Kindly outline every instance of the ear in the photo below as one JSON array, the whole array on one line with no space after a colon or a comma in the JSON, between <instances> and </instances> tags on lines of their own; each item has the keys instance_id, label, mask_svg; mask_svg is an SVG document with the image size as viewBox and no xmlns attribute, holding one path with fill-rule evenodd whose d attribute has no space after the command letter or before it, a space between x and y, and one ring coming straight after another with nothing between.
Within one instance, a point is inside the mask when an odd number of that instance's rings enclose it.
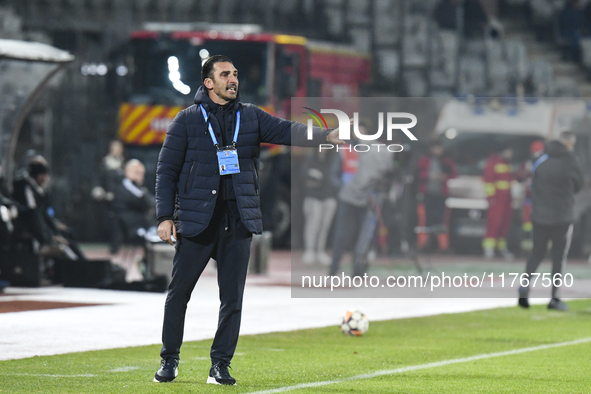
<instances>
[{"instance_id":1,"label":"ear","mask_svg":"<svg viewBox=\"0 0 591 394\"><path fill-rule=\"evenodd\" d=\"M210 90L213 89L214 84L211 78L206 78L203 83L206 88Z\"/></svg>"}]
</instances>

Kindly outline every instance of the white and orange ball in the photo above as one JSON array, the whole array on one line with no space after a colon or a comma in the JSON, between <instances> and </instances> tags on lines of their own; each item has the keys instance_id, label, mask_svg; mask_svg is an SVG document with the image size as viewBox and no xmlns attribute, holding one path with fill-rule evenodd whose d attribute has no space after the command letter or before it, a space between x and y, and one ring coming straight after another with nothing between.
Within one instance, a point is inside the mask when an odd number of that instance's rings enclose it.
<instances>
[{"instance_id":1,"label":"white and orange ball","mask_svg":"<svg viewBox=\"0 0 591 394\"><path fill-rule=\"evenodd\" d=\"M360 336L364 334L368 329L369 325L369 321L365 315L361 312L357 310L348 310L342 318L340 328L343 334L354 336Z\"/></svg>"}]
</instances>

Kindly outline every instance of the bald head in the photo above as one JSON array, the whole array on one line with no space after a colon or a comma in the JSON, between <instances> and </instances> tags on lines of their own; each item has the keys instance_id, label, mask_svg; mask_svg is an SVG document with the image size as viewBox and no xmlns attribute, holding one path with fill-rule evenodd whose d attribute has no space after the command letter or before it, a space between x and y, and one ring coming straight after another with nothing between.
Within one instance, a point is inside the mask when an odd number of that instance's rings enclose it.
<instances>
[{"instance_id":1,"label":"bald head","mask_svg":"<svg viewBox=\"0 0 591 394\"><path fill-rule=\"evenodd\" d=\"M131 159L126 163L125 168L125 177L133 181L137 185L142 185L144 180L145 172L145 168L143 164L139 160L135 159Z\"/></svg>"}]
</instances>

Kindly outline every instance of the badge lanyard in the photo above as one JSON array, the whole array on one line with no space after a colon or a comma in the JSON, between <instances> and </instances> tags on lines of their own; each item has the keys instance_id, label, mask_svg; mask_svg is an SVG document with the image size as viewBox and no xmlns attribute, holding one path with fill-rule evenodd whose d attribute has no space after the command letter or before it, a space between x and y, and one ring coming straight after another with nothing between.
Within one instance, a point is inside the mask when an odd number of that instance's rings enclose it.
<instances>
[{"instance_id":1,"label":"badge lanyard","mask_svg":"<svg viewBox=\"0 0 591 394\"><path fill-rule=\"evenodd\" d=\"M200 103L200 108L202 112L204 119L208 126L208 130L211 138L214 144L219 151L220 147L210 122L208 120L208 115L203 106ZM240 127L240 110L238 110L236 114L236 123L235 130L233 138L232 145L235 149Z\"/></svg>"},{"instance_id":2,"label":"badge lanyard","mask_svg":"<svg viewBox=\"0 0 591 394\"><path fill-rule=\"evenodd\" d=\"M205 121L207 124L210 136L217 150L218 164L220 175L228 175L240 173L238 155L236 147L236 144L239 132L240 124L240 111L236 111L236 126L231 147L220 147L210 122L209 123L207 113L201 104L200 107Z\"/></svg>"}]
</instances>

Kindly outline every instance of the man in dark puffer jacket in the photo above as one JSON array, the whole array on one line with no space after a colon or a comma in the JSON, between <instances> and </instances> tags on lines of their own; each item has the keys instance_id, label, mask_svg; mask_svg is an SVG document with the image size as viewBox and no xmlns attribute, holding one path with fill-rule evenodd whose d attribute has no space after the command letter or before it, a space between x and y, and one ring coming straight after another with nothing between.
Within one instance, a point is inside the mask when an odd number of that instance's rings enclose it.
<instances>
[{"instance_id":1,"label":"man in dark puffer jacket","mask_svg":"<svg viewBox=\"0 0 591 394\"><path fill-rule=\"evenodd\" d=\"M210 258L217 260L219 290L221 302L218 327L211 349L212 364L207 383L233 385L237 381L229 375L228 368L238 342L243 294L252 234L262 232L258 170L258 160L261 142L287 145L316 146L327 141L334 144L344 143L338 137L338 129L327 134L315 127L312 140L307 140L307 126L272 116L253 105L241 103L238 94L238 73L230 59L220 54L209 58L202 66L202 85L197 92L194 105L180 112L169 128L158 161L156 180L156 214L159 222L158 231L161 239L172 244L176 237L176 250L171 281L166 302L162 338L161 365L153 380L160 382L173 381L177 375L180 349L182 342L186 309L192 290ZM218 161L218 153L231 153L234 147L237 152L239 172L223 175L228 163Z\"/></svg>"},{"instance_id":2,"label":"man in dark puffer jacket","mask_svg":"<svg viewBox=\"0 0 591 394\"><path fill-rule=\"evenodd\" d=\"M568 310L567 305L560 300L557 293L559 288L556 284L563 282L563 269L571 242L574 218L574 195L579 192L583 184L583 175L577 160L572 151L576 142L576 135L569 131L563 131L557 141L551 141L545 148L546 153L538 158L532 168L532 209L531 219L533 226L533 248L527 262L525 277L529 280L535 281L531 276L535 272L546 253L548 242L552 241L552 298L547 309ZM528 297L529 287L529 282L528 286L520 287L518 305L525 308L529 307Z\"/></svg>"}]
</instances>

